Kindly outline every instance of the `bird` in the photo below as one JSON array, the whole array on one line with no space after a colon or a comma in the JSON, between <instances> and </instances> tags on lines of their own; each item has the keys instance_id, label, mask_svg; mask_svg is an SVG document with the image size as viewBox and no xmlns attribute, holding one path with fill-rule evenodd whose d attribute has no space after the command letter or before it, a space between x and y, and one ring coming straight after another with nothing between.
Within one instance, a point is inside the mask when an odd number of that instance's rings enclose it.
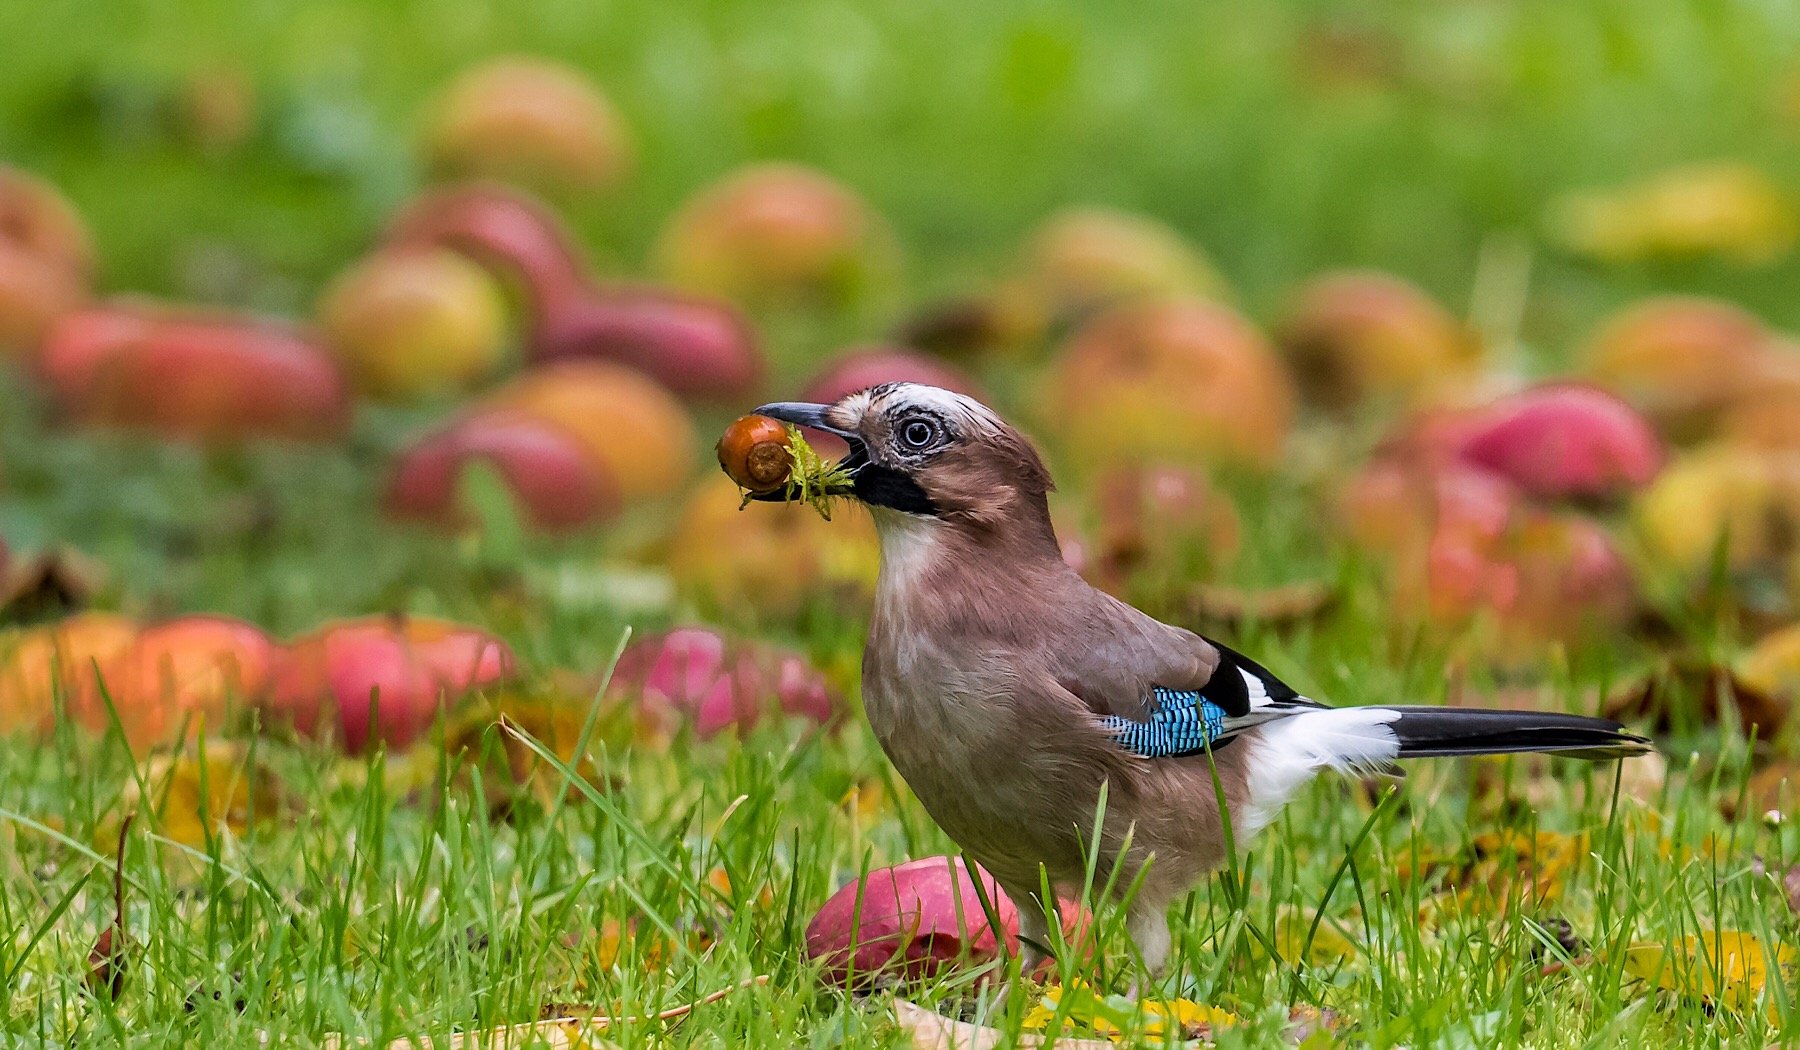
<instances>
[{"instance_id":1,"label":"bird","mask_svg":"<svg viewBox=\"0 0 1800 1050\"><path fill-rule=\"evenodd\" d=\"M1352 775L1396 771L1395 760L1531 752L1603 760L1648 753L1651 744L1614 721L1559 713L1390 705L1333 707L1301 695L1251 658L1218 641L1154 618L1086 582L1063 558L1047 505L1053 479L1032 442L984 404L961 393L914 383L889 383L854 392L831 404L780 402L757 407L756 414L838 435L849 446L836 492L868 507L878 536L880 561L862 667L863 708L880 746L934 822L1019 905L1021 968L1028 973L1043 961L1052 908L1040 888L1077 895L1097 850L1097 883L1131 888L1124 923L1147 974L1163 975L1172 943L1167 910L1273 820L1298 789L1325 769Z\"/></svg>"}]
</instances>

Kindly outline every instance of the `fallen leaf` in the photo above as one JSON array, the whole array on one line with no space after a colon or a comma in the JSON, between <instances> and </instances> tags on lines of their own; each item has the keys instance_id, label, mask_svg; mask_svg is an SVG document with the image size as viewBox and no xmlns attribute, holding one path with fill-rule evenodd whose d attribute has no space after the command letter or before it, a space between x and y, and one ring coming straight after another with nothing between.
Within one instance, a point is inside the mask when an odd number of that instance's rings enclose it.
<instances>
[{"instance_id":1,"label":"fallen leaf","mask_svg":"<svg viewBox=\"0 0 1800 1050\"><path fill-rule=\"evenodd\" d=\"M1319 922L1316 931L1312 931L1312 915L1308 913L1287 909L1277 917L1274 933L1274 945L1281 958L1291 965L1303 960L1310 966L1330 966L1353 960L1357 954L1357 947L1328 919ZM1310 930L1311 942L1307 944Z\"/></svg>"},{"instance_id":2,"label":"fallen leaf","mask_svg":"<svg viewBox=\"0 0 1800 1050\"><path fill-rule=\"evenodd\" d=\"M1637 943L1626 949L1624 971L1660 988L1708 1003L1744 1009L1753 1005L1763 994L1773 962L1776 979L1791 988L1800 970L1800 950L1789 944L1764 945L1755 935L1736 931L1715 931L1699 936L1686 936L1673 950L1656 943Z\"/></svg>"},{"instance_id":3,"label":"fallen leaf","mask_svg":"<svg viewBox=\"0 0 1800 1050\"><path fill-rule=\"evenodd\" d=\"M1164 1042L1171 1033L1183 1040L1210 1039L1215 1029L1237 1024L1237 1017L1227 1011L1188 1000L1134 1000L1121 996L1102 996L1083 980L1047 987L1041 999L1020 1023L1023 1028L1035 1031L1047 1030L1061 1013L1063 1034L1091 1031L1112 1041Z\"/></svg>"},{"instance_id":4,"label":"fallen leaf","mask_svg":"<svg viewBox=\"0 0 1800 1050\"><path fill-rule=\"evenodd\" d=\"M106 582L106 567L97 560L70 547L59 546L13 562L0 583L0 606L11 620L19 623L82 610Z\"/></svg>"},{"instance_id":5,"label":"fallen leaf","mask_svg":"<svg viewBox=\"0 0 1800 1050\"><path fill-rule=\"evenodd\" d=\"M476 1032L458 1033L440 1040L403 1038L388 1042L383 1050L519 1050L526 1047L554 1050L611 1050L615 1045L598 1034L615 1025L639 1023L644 1020L670 1021L683 1017L699 1006L714 1002L738 991L768 983L768 975L758 975L690 1002L647 1017L573 1013L526 1023L499 1026ZM327 1034L320 1043L329 1050L372 1045L366 1039L345 1040L341 1035ZM265 1046L272 1040L268 1033L259 1033Z\"/></svg>"},{"instance_id":6,"label":"fallen leaf","mask_svg":"<svg viewBox=\"0 0 1800 1050\"><path fill-rule=\"evenodd\" d=\"M1015 1040L1000 1029L978 1025L942 1016L934 1011L905 1000L897 999L894 1004L897 1025L908 1035L913 1046L919 1050L996 1050L1004 1045L1032 1050L1048 1045L1046 1037L1022 1032ZM1108 1039L1064 1038L1055 1039L1055 1046L1064 1050L1114 1050L1114 1043Z\"/></svg>"},{"instance_id":7,"label":"fallen leaf","mask_svg":"<svg viewBox=\"0 0 1800 1050\"><path fill-rule=\"evenodd\" d=\"M1728 666L1677 659L1609 698L1602 709L1605 717L1629 723L1647 723L1652 734L1667 734L1678 728L1710 727L1721 724L1729 715L1746 735L1755 730L1758 740L1771 740L1788 717L1788 706L1777 696L1750 684Z\"/></svg>"},{"instance_id":8,"label":"fallen leaf","mask_svg":"<svg viewBox=\"0 0 1800 1050\"><path fill-rule=\"evenodd\" d=\"M1771 765L1753 774L1747 787L1745 805L1749 815L1774 822L1780 822L1792 818L1800 807L1800 766L1785 762ZM1729 820L1738 817L1735 797L1729 795L1721 800L1721 808Z\"/></svg>"},{"instance_id":9,"label":"fallen leaf","mask_svg":"<svg viewBox=\"0 0 1800 1050\"><path fill-rule=\"evenodd\" d=\"M134 946L125 927L123 861L129 829L135 816L134 812L125 818L118 830L113 882L114 896L114 912L111 924L98 937L88 959L88 971L84 983L90 994L116 1000L123 992L130 954Z\"/></svg>"},{"instance_id":10,"label":"fallen leaf","mask_svg":"<svg viewBox=\"0 0 1800 1050\"><path fill-rule=\"evenodd\" d=\"M151 759L123 791L121 806L135 813L143 805L141 783L150 787L159 833L176 842L193 847L204 847L207 837L209 819L215 834L221 829L242 836L255 821L270 819L290 802L281 781L259 763L254 769L249 764L249 745L235 741L207 741L203 750L191 750L175 755L159 755Z\"/></svg>"}]
</instances>

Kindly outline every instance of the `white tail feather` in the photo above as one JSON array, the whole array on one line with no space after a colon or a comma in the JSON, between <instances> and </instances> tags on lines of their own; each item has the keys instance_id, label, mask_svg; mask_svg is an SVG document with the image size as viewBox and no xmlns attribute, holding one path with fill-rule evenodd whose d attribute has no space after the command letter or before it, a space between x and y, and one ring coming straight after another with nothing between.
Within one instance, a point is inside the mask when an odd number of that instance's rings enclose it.
<instances>
[{"instance_id":1,"label":"white tail feather","mask_svg":"<svg viewBox=\"0 0 1800 1050\"><path fill-rule=\"evenodd\" d=\"M1247 743L1254 749L1249 765L1248 787L1249 811L1234 821L1234 835L1243 842L1269 824L1296 791L1324 768L1355 775L1381 768L1399 755L1399 740L1389 724L1400 717L1400 712L1381 708L1366 707L1311 710L1267 723L1248 735Z\"/></svg>"}]
</instances>

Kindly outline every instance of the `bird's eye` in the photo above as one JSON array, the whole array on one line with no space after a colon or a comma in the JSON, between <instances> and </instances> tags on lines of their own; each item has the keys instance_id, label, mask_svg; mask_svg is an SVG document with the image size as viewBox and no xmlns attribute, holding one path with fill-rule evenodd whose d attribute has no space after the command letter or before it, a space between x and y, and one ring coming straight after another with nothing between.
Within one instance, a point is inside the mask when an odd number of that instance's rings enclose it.
<instances>
[{"instance_id":1,"label":"bird's eye","mask_svg":"<svg viewBox=\"0 0 1800 1050\"><path fill-rule=\"evenodd\" d=\"M920 419L914 419L903 424L900 433L902 442L908 447L915 450L927 448L937 439L937 429L932 423Z\"/></svg>"}]
</instances>

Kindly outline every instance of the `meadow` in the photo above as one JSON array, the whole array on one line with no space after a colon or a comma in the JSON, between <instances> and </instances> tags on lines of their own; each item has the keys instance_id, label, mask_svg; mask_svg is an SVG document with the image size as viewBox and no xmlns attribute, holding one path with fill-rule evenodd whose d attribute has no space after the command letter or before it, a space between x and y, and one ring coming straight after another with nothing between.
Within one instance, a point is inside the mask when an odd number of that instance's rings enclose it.
<instances>
[{"instance_id":1,"label":"meadow","mask_svg":"<svg viewBox=\"0 0 1800 1050\"><path fill-rule=\"evenodd\" d=\"M106 1L0 6L0 160L57 186L93 232L94 288L301 318L430 179L418 132L436 90L473 62L516 51L568 61L605 90L631 127L636 170L612 191L545 190L601 278L653 277L658 231L695 190L747 161L797 160L851 186L890 230L894 261L851 295L746 306L770 370L756 390L690 404L695 454L676 490L629 502L602 526L543 536L477 490L473 520L451 530L393 521L383 508L392 463L465 400L365 401L331 442L173 440L75 419L19 353L0 377L0 537L14 556L67 548L92 565L74 594L0 610L11 639L86 606L147 623L200 612L241 618L285 639L341 617L401 614L474 625L506 643L517 669L402 745L362 748L197 720L179 744L132 742L116 713L99 732L69 716L0 736L0 1046L349 1046L475 1033L570 1012L642 1017L733 989L677 1019L619 1022L604 1033L617 1046L907 1047L895 1000L932 1004L1019 1038L1044 989L1019 981L1005 1000L984 995L980 965L842 990L807 953L806 925L825 900L872 869L955 851L890 768L856 706L867 593L817 586L784 603L698 589L668 565L670 535L724 425L762 400L793 395L838 347L882 340L926 305L995 288L1044 217L1069 204L1103 204L1155 217L1205 252L1236 312L1273 331L1309 277L1354 266L1396 273L1445 306L1485 346L1484 371L1515 386L1580 370L1591 333L1618 309L1658 294L1717 296L1781 332L1800 328L1800 252L1681 251L1614 260L1571 249L1555 215L1564 195L1696 162L1739 161L1800 192L1800 8L1720 1L1217 4L737 2L320 3L301 6ZM1744 584L1726 538L1685 578L1644 545L1631 494L1592 513L1619 542L1637 582L1631 611L1607 628L1495 645L1493 615L1446 626L1402 607L1392 566L1348 537L1337 490L1397 425L1385 409L1341 415L1307 406L1271 465L1221 463L1208 477L1236 515L1228 558L1200 532L1113 583L1153 612L1228 640L1309 695L1342 705L1405 701L1594 712L1649 680L1663 684L1634 722L1655 732L1659 758L1604 765L1527 758L1414 763L1404 784L1321 779L1172 915L1176 954L1160 992L1220 1010L1203 1034L1218 1047L1361 1045L1423 1047L1776 1046L1800 1042L1800 832L1770 770L1800 769L1789 690L1755 690L1774 717L1691 666L1730 667L1800 614L1800 577ZM644 721L605 696L608 669L629 644L696 622L803 657L841 707L826 726L788 717L721 734ZM1087 530L1102 516L1101 475L1042 392L1065 328L1051 327L1024 349L961 360L1002 412L1047 443L1060 521ZM1093 952L1064 950L1064 978L1122 994L1134 979L1126 935L1102 908ZM250 111L226 145L199 143L178 114L210 76ZM97 989L90 954L120 891L131 948L117 995ZM1298 610L1257 601L1285 586L1306 594Z\"/></svg>"}]
</instances>

